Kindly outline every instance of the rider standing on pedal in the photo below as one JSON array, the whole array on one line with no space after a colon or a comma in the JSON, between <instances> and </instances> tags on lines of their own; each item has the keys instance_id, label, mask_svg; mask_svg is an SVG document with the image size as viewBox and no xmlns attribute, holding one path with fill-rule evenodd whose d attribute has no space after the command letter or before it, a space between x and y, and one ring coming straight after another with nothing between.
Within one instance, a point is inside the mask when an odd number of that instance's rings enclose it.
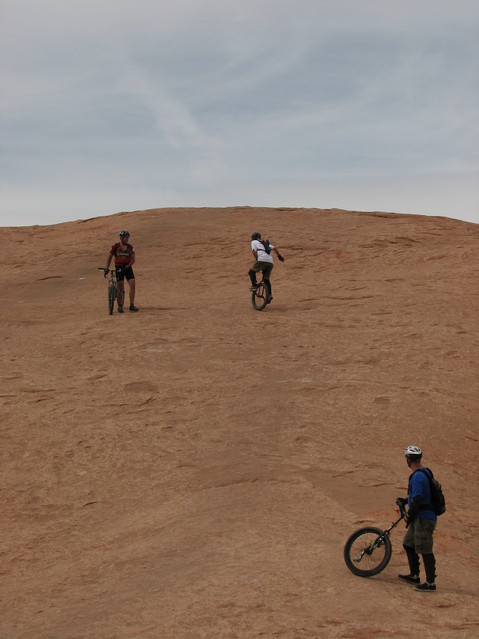
<instances>
[{"instance_id":1,"label":"rider standing on pedal","mask_svg":"<svg viewBox=\"0 0 479 639\"><path fill-rule=\"evenodd\" d=\"M115 266L118 285L118 312L123 313L123 307L125 295L124 281L125 277L129 285L129 297L130 301L129 310L135 312L139 310L134 304L135 292L135 278L132 267L135 262L135 251L132 245L128 243L130 233L123 229L120 233L120 242L114 244L111 248L106 265L107 271L114 256L115 260Z\"/></svg>"},{"instance_id":2,"label":"rider standing on pedal","mask_svg":"<svg viewBox=\"0 0 479 639\"><path fill-rule=\"evenodd\" d=\"M438 519L432 508L432 499L429 481L426 472L416 472L426 468L421 464L422 450L416 446L408 446L405 451L405 455L408 466L413 471L409 478L408 489L408 500L401 500L408 503L408 511L406 516L407 530L403 543L407 556L411 574L405 575L398 575L400 579L415 585L415 589L419 591L436 591L435 578L435 557L433 553L433 533ZM422 554L426 575L426 581L421 585L419 574L420 569L419 554Z\"/></svg>"},{"instance_id":3,"label":"rider standing on pedal","mask_svg":"<svg viewBox=\"0 0 479 639\"><path fill-rule=\"evenodd\" d=\"M256 279L256 273L262 270L263 280L268 289L268 302L271 302L273 298L270 277L271 272L273 268L273 259L272 252L275 252L281 262L285 260L274 246L268 243L269 248L271 252L267 252L265 244L261 240L261 234L256 232L251 235L251 249L255 259L255 262L251 268L249 274L251 281L251 286L250 290L254 291L258 286Z\"/></svg>"}]
</instances>

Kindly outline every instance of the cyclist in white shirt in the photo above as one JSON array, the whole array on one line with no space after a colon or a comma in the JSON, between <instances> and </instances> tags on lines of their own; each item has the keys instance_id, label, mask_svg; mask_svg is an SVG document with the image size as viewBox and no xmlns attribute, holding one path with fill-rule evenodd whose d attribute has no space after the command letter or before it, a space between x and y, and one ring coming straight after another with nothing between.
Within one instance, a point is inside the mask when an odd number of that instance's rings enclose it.
<instances>
[{"instance_id":1,"label":"cyclist in white shirt","mask_svg":"<svg viewBox=\"0 0 479 639\"><path fill-rule=\"evenodd\" d=\"M251 281L251 291L255 290L258 285L256 279L256 272L262 271L263 279L268 289L268 302L272 302L272 290L270 278L271 272L273 268L273 251L277 255L279 260L283 262L284 258L278 251L276 247L270 244L268 240L262 242L260 233L256 232L251 235L251 249L256 261L251 268L249 274Z\"/></svg>"}]
</instances>

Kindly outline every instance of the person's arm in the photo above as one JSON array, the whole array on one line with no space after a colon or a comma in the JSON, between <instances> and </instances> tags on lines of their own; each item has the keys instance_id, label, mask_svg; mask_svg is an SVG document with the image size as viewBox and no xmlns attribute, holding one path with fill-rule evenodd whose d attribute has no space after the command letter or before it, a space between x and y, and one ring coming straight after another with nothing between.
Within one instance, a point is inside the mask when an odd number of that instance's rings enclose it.
<instances>
[{"instance_id":1,"label":"person's arm","mask_svg":"<svg viewBox=\"0 0 479 639\"><path fill-rule=\"evenodd\" d=\"M254 249L252 249L252 252L254 256L256 262L257 260L258 262L258 255L256 250Z\"/></svg>"},{"instance_id":2,"label":"person's arm","mask_svg":"<svg viewBox=\"0 0 479 639\"><path fill-rule=\"evenodd\" d=\"M129 268L133 266L135 262L135 254L133 251L130 255L130 261L126 268Z\"/></svg>"},{"instance_id":3,"label":"person's arm","mask_svg":"<svg viewBox=\"0 0 479 639\"><path fill-rule=\"evenodd\" d=\"M414 521L420 509L420 507L422 502L422 498L420 494L411 500L411 503L407 513L406 520L408 523Z\"/></svg>"},{"instance_id":4,"label":"person's arm","mask_svg":"<svg viewBox=\"0 0 479 639\"><path fill-rule=\"evenodd\" d=\"M408 489L409 505L406 522L409 523L415 520L419 512L421 505L424 501L423 497L424 491L424 482L428 481L424 474L416 470L411 477Z\"/></svg>"},{"instance_id":5,"label":"person's arm","mask_svg":"<svg viewBox=\"0 0 479 639\"><path fill-rule=\"evenodd\" d=\"M284 262L284 258L279 252L275 246L273 250L276 255L277 255L278 259L282 262Z\"/></svg>"}]
</instances>

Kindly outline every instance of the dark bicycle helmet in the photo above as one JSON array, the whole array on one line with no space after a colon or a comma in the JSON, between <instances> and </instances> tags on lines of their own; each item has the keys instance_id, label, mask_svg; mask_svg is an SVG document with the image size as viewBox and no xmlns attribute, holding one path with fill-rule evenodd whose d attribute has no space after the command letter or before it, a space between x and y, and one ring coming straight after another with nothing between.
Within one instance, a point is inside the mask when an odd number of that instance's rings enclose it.
<instances>
[{"instance_id":1,"label":"dark bicycle helmet","mask_svg":"<svg viewBox=\"0 0 479 639\"><path fill-rule=\"evenodd\" d=\"M121 230L119 234L120 237L129 237L130 235L130 233L126 230Z\"/></svg>"},{"instance_id":2,"label":"dark bicycle helmet","mask_svg":"<svg viewBox=\"0 0 479 639\"><path fill-rule=\"evenodd\" d=\"M261 234L258 232L254 232L251 237L252 240L260 240L261 238Z\"/></svg>"}]
</instances>

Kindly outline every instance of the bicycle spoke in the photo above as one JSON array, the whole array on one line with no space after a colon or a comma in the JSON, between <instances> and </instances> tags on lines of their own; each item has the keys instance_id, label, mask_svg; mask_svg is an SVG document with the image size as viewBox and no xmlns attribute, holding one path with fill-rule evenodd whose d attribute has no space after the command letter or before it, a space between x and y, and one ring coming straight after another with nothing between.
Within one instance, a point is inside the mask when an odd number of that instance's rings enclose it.
<instances>
[{"instance_id":1,"label":"bicycle spoke","mask_svg":"<svg viewBox=\"0 0 479 639\"><path fill-rule=\"evenodd\" d=\"M391 555L391 543L388 536L379 529L371 527L360 529L351 535L346 543L344 551L344 558L348 567L354 574L365 577L371 576L376 574L383 570L389 562Z\"/></svg>"},{"instance_id":2,"label":"bicycle spoke","mask_svg":"<svg viewBox=\"0 0 479 639\"><path fill-rule=\"evenodd\" d=\"M257 310L263 310L267 304L268 292L266 287L262 281L258 287L256 291L252 295L252 299L253 307Z\"/></svg>"}]
</instances>

